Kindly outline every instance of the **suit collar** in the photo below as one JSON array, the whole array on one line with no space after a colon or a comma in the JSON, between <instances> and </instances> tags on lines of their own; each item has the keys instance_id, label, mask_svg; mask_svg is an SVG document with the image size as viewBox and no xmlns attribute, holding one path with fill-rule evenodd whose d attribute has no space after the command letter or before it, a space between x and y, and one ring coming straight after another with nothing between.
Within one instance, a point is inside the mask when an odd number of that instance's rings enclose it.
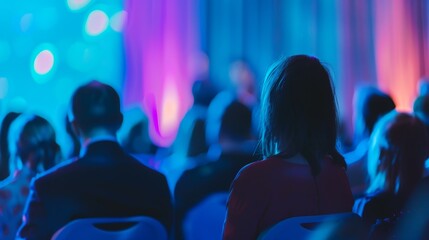
<instances>
[{"instance_id":1,"label":"suit collar","mask_svg":"<svg viewBox=\"0 0 429 240\"><path fill-rule=\"evenodd\" d=\"M81 150L79 156L82 157L86 155L87 150L89 147L89 146L99 142L112 142L117 144L117 140L116 137L110 136L100 136L96 137L90 138L83 142Z\"/></svg>"},{"instance_id":2,"label":"suit collar","mask_svg":"<svg viewBox=\"0 0 429 240\"><path fill-rule=\"evenodd\" d=\"M118 142L114 141L104 140L102 141L97 141L92 143L87 146L85 153L81 158L86 158L99 157L111 159L118 155L119 154L123 154L123 151Z\"/></svg>"}]
</instances>

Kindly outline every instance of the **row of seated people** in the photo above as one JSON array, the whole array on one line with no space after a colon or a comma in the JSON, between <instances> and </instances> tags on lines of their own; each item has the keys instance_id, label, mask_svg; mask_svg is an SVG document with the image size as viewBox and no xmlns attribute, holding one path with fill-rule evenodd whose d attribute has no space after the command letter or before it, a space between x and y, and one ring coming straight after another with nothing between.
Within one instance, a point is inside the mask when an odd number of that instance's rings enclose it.
<instances>
[{"instance_id":1,"label":"row of seated people","mask_svg":"<svg viewBox=\"0 0 429 240\"><path fill-rule=\"evenodd\" d=\"M329 73L317 58L300 55L281 60L270 69L265 80L261 100L261 138L260 145L264 160L255 162L255 143L251 141L252 111L239 101L226 101L220 119L218 142L220 148L215 161L203 164L185 172L168 184L163 175L143 165L139 161L125 153L116 140L115 135L123 120L120 110L119 96L110 86L97 82L92 82L77 89L72 100L72 127L82 143L81 155L75 159L65 162L33 179L30 189L29 182L42 163L44 169L51 167L58 159L59 148L55 141L55 134L52 127L43 118L24 115L17 120L16 153L23 163L22 170L2 186L1 201L20 195L21 201L30 192L24 212L24 221L18 235L23 238L34 239L48 239L59 229L70 221L81 218L100 217L115 217L143 215L158 219L168 231L172 230L174 214L175 237L179 239L183 238L184 220L191 209L211 194L219 192L230 192L227 207L222 239L255 239L272 226L284 219L299 216L351 212L353 206L367 224L374 225L378 219L406 219L415 212L413 205L408 205L409 198L418 203L425 194L424 187L418 187L423 176L424 160L429 156L429 143L426 128L419 119L408 114L391 112L378 121L370 138L368 153L368 195L354 202L346 171L346 161L337 149L337 113L335 96ZM373 235L385 237L395 233L396 224L388 224L387 231L373 231ZM3 236L13 235L12 227L20 223L16 218L14 223L3 228ZM8 210L20 213L22 206L9 206L2 209L2 214ZM20 184L18 178L26 171L30 172ZM19 193L6 189L14 184ZM169 195L174 188L174 201ZM413 197L416 188L418 197ZM173 203L176 210L173 215Z\"/></svg>"},{"instance_id":2,"label":"row of seated people","mask_svg":"<svg viewBox=\"0 0 429 240\"><path fill-rule=\"evenodd\" d=\"M55 133L51 125L41 117L23 114L15 120L11 126L9 137L16 149L11 149L11 155L21 160L22 165L7 179L2 184L0 192L0 203L1 239L36 239L51 239L55 232L68 223L76 219L99 217L149 216L159 221L165 229L172 229L173 209L170 191L164 175L142 164L123 150L116 139L116 133L123 121L119 96L113 88L97 81L93 81L76 89L72 98L69 118L74 132L82 144L79 156L52 166L58 163L59 147L55 139Z\"/></svg>"},{"instance_id":3,"label":"row of seated people","mask_svg":"<svg viewBox=\"0 0 429 240\"><path fill-rule=\"evenodd\" d=\"M54 129L46 120L39 116L30 114L21 114L18 118L18 114L12 113L13 117L17 118L11 126L8 142L12 143L10 147L11 154L17 158L11 162L18 162L22 166L16 166L16 170L13 175L2 183L3 202L2 221L2 238L8 238L13 239L17 229L21 224L21 217L26 198L29 193L30 180L38 173L52 167L61 160L60 148L56 142ZM213 191L228 191L229 186L239 169L250 162L254 149L254 141L251 141L251 111L244 105L228 96L227 101L223 98L218 98L216 106L224 110L218 109L211 112L222 112L218 117L224 124L219 125L219 142L223 150L230 149L222 153L221 161L212 162L208 168L218 168L210 179L220 182L213 185L221 185ZM83 142L97 142L103 139L113 141L114 129L118 128L110 123L104 125L108 126L108 133L104 130L96 130L102 133L91 133L96 137L83 137L75 122L72 127ZM124 149L133 153L140 161L153 168L157 169L155 162L148 162L146 158L136 153L133 148L133 143L124 142ZM148 128L140 122L131 128L132 141L141 141L142 129ZM179 191L177 199L180 199L180 195L185 195L183 203L176 206L190 206L187 199L188 193ZM232 169L228 174L228 180L216 179L221 173L223 177L232 165ZM236 142L245 143L245 148L238 151L233 148L240 145ZM85 153L88 143L84 143L81 155ZM84 122L88 125L92 120L90 115ZM195 193L199 198L203 198L205 193ZM103 116L103 118L112 120L114 116ZM36 149L40 156L36 157L33 153ZM151 152L152 146L148 146L147 152ZM22 148L27 148L26 152L23 156ZM206 191L204 187L197 187L201 191ZM184 186L188 185L187 180L183 180ZM54 151L55 155L50 154L46 151ZM91 110L83 114L91 115ZM153 184L153 188L158 188L157 184ZM111 102L106 102L105 105L111 105ZM169 211L164 205L165 212ZM63 181L68 181L66 176ZM209 193L213 190L207 189ZM94 99L100 101L104 98L100 99ZM89 88L91 86L83 86ZM91 116L94 118L99 116ZM133 188L125 188L129 190Z\"/></svg>"},{"instance_id":4,"label":"row of seated people","mask_svg":"<svg viewBox=\"0 0 429 240\"><path fill-rule=\"evenodd\" d=\"M262 123L262 150L264 146L264 131L268 132L268 139L275 141L270 143L271 153L264 152L265 161L253 163L242 170L233 184L228 204L228 214L234 215L227 218L224 235L228 233L228 220L238 218L231 224L236 234L230 239L253 239L270 226L282 219L292 216L319 214L344 210L354 205L353 210L363 217L364 223L370 226L374 225L371 236L377 238L387 237L391 234L400 234L393 231L404 212L416 212L408 209L416 207L407 203L415 191L424 175L425 167L424 163L428 156L427 128L424 124L425 99L429 97L421 95L416 101L414 107L415 115L394 112L395 104L391 97L377 89L370 87L360 89L355 114L359 116L357 121L359 131L357 151L345 154L345 162L349 165L346 173L349 180L353 196L356 200L354 204L347 192L348 184L341 181L342 177L325 166L324 178L321 174L313 174L318 170L312 169L308 175L308 166L303 166L303 172L299 172L299 167L291 165L282 170L281 165L275 165L267 156L297 163L311 164L306 156L296 156L297 151L302 155L304 146L295 147L301 150L292 150L292 154L286 154L272 146L280 143L278 139L286 138L288 148L300 138L307 144L321 136L330 136L327 132L322 131L318 137L310 136L301 136L307 127L311 127L311 133L317 133L319 123L308 120L308 116L314 116L319 122L323 115L317 109L336 109L328 104L328 99L320 105L315 104L315 99L323 99L323 94L308 91L309 81L304 86L288 82L291 93L284 89L279 90L278 97L273 89L276 84L282 84L295 78L304 83L307 76L300 76L292 58L279 63L272 69L271 76L265 80L262 96ZM209 196L210 185L206 185L204 170L210 170L204 165L183 174L176 186L176 191L187 189L181 184L186 180L191 181L190 172L199 177L201 183L195 180L188 184L188 200L194 206L203 199L197 192L192 196L192 186L200 187L205 186L205 197ZM311 202L317 202L328 209L310 210ZM238 184L242 197L234 200L234 188ZM328 152L331 157L338 156L337 163L342 165L341 156L334 152ZM284 124L291 124L293 129L282 129L278 119ZM283 94L291 98L280 103L276 102ZM318 183L317 178L330 179L332 183ZM280 74L285 72L298 74L286 78ZM324 72L319 69L319 74L314 81L320 81ZM262 183L270 175L274 178L273 182ZM263 223L264 218L258 215L258 208L269 223ZM261 209L261 203L267 203L271 208ZM253 168L257 168L248 177L245 173ZM321 119L325 127L329 127L328 120ZM272 133L289 132L292 136L276 134ZM235 203L239 211L231 213ZM252 219L257 221L257 225L249 225ZM303 95L306 100L294 95L294 93ZM301 197L302 192L307 192L305 200ZM287 105L288 101L295 103L294 107ZM319 192L320 185L324 186L323 193ZM293 179L280 179L288 175ZM251 229L255 229L256 234L251 235ZM304 116L295 116L301 111ZM311 194L311 185L316 185ZM267 200L267 195L276 198ZM303 185L304 189L293 189ZM175 194L176 201L181 198ZM281 169L277 175L275 169ZM279 190L279 183L284 188ZM273 130L276 123L279 127ZM275 114L270 111L280 111ZM316 106L309 106L310 102ZM303 118L309 122L302 122ZM286 186L293 186L290 190ZM293 203L293 196L297 197ZM204 227L200 231L207 231ZM276 108L282 106L283 110ZM300 176L299 181L295 176ZM270 97L277 99L272 101ZM341 180L336 182L332 179Z\"/></svg>"}]
</instances>

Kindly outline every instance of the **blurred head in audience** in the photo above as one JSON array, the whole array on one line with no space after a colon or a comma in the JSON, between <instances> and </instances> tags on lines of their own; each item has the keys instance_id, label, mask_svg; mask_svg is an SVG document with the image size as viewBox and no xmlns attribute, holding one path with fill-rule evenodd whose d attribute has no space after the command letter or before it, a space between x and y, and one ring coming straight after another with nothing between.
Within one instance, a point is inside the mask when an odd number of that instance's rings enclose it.
<instances>
[{"instance_id":1,"label":"blurred head in audience","mask_svg":"<svg viewBox=\"0 0 429 240\"><path fill-rule=\"evenodd\" d=\"M236 143L241 143L250 139L251 133L251 122L252 118L250 109L247 106L240 102L235 100L228 105L223 112L221 119L219 135L219 142L222 148L226 149L230 147L236 148Z\"/></svg>"},{"instance_id":2,"label":"blurred head in audience","mask_svg":"<svg viewBox=\"0 0 429 240\"><path fill-rule=\"evenodd\" d=\"M336 99L330 76L326 68L321 64L317 58L303 55L298 55L278 61L268 72L264 84L262 94L261 118L262 132L261 147L265 158L277 154L293 155L301 153L310 165L313 174L319 174L320 166L318 159L330 154L336 161L345 166L344 158L338 152L336 148L336 141L338 124Z\"/></svg>"},{"instance_id":3,"label":"blurred head in audience","mask_svg":"<svg viewBox=\"0 0 429 240\"><path fill-rule=\"evenodd\" d=\"M192 88L192 93L194 100L194 105L199 105L203 106L208 107L210 103L215 96L216 95L216 91L210 81L206 79L202 80L198 80L193 83Z\"/></svg>"},{"instance_id":4,"label":"blurred head in audience","mask_svg":"<svg viewBox=\"0 0 429 240\"><path fill-rule=\"evenodd\" d=\"M386 114L395 109L395 104L392 98L388 95L382 92L376 88L369 86L360 87L355 94L354 104L355 104L354 116L355 122L355 131L356 141L359 141L363 139L368 138L371 134L376 123L379 118Z\"/></svg>"},{"instance_id":5,"label":"blurred head in audience","mask_svg":"<svg viewBox=\"0 0 429 240\"><path fill-rule=\"evenodd\" d=\"M236 96L239 101L249 106L253 106L257 101L257 95L255 74L247 61L243 59L238 59L240 60L233 61L230 66L229 76L236 92Z\"/></svg>"},{"instance_id":6,"label":"blurred head in audience","mask_svg":"<svg viewBox=\"0 0 429 240\"><path fill-rule=\"evenodd\" d=\"M429 95L423 95L418 97L417 98L413 105L413 111L416 117L423 121L426 126L429 126Z\"/></svg>"},{"instance_id":7,"label":"blurred head in audience","mask_svg":"<svg viewBox=\"0 0 429 240\"><path fill-rule=\"evenodd\" d=\"M424 124L426 128L426 130L429 136L429 95L420 95L422 96L418 96L413 105L413 112L415 116L421 120Z\"/></svg>"},{"instance_id":8,"label":"blurred head in audience","mask_svg":"<svg viewBox=\"0 0 429 240\"><path fill-rule=\"evenodd\" d=\"M424 124L417 118L405 113L391 112L378 121L371 136L368 157L368 173L370 177L370 183L367 193L381 192L385 192L394 194L405 199L423 177L424 163L429 154L429 139Z\"/></svg>"},{"instance_id":9,"label":"blurred head in audience","mask_svg":"<svg viewBox=\"0 0 429 240\"><path fill-rule=\"evenodd\" d=\"M97 81L92 81L80 87L76 90L72 98L72 109L70 119L76 133L81 139L85 139L100 136L115 136L123 121L123 117L120 108L120 101L119 96L115 90L110 86Z\"/></svg>"},{"instance_id":10,"label":"blurred head in audience","mask_svg":"<svg viewBox=\"0 0 429 240\"><path fill-rule=\"evenodd\" d=\"M35 172L39 172L43 170L46 170L54 166L60 160L61 156L60 148L56 141L56 137L55 130L48 121L41 117L36 115L31 115L23 114L13 124L12 129L17 135L10 137L12 145L13 143L15 147L11 147L11 153L13 152L21 161L22 165L27 167Z\"/></svg>"},{"instance_id":11,"label":"blurred head in audience","mask_svg":"<svg viewBox=\"0 0 429 240\"><path fill-rule=\"evenodd\" d=\"M210 146L208 154L210 159L217 159L222 152L234 150L233 148L239 152L245 152L250 151L254 152L254 147L251 141L252 137L252 114L249 107L237 99L227 91L222 91L213 100L208 108L207 117L206 137L208 145ZM246 142L249 144L242 144Z\"/></svg>"},{"instance_id":12,"label":"blurred head in audience","mask_svg":"<svg viewBox=\"0 0 429 240\"><path fill-rule=\"evenodd\" d=\"M1 125L0 134L0 165L1 163L0 170L0 180L2 180L9 176L9 162L10 156L8 136L10 127L13 122L21 113L11 112L9 112L4 118Z\"/></svg>"},{"instance_id":13,"label":"blurred head in audience","mask_svg":"<svg viewBox=\"0 0 429 240\"><path fill-rule=\"evenodd\" d=\"M426 77L421 78L418 83L418 92L419 96L428 95L429 93L429 77L426 76Z\"/></svg>"},{"instance_id":14,"label":"blurred head in audience","mask_svg":"<svg viewBox=\"0 0 429 240\"><path fill-rule=\"evenodd\" d=\"M69 114L66 114L65 121L65 126L66 132L69 136L71 140L72 146L71 151L68 157L69 158L77 157L79 155L81 146L80 147L80 142L78 137L74 131L73 132L73 127L71 122L69 118Z\"/></svg>"},{"instance_id":15,"label":"blurred head in audience","mask_svg":"<svg viewBox=\"0 0 429 240\"><path fill-rule=\"evenodd\" d=\"M122 145L127 152L136 154L139 153L151 154L155 154L157 150L157 146L153 144L150 138L149 133L149 122L146 116L139 121L132 125L128 133L128 135L124 140Z\"/></svg>"}]
</instances>

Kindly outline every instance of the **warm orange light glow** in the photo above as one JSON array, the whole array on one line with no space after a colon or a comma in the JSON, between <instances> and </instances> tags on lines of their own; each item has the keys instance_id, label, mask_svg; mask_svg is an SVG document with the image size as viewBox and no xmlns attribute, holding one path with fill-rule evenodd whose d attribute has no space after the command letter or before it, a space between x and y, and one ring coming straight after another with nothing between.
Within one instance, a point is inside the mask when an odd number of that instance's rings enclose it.
<instances>
[{"instance_id":1,"label":"warm orange light glow","mask_svg":"<svg viewBox=\"0 0 429 240\"><path fill-rule=\"evenodd\" d=\"M388 1L387 5L385 1L375 1L375 47L377 76L379 85L382 90L391 94L396 103L398 111L410 111L417 92L417 85L419 78L424 74L420 72L419 49L417 31L416 27L418 26L413 19L413 15L410 9L405 6L406 1Z\"/></svg>"},{"instance_id":2,"label":"warm orange light glow","mask_svg":"<svg viewBox=\"0 0 429 240\"><path fill-rule=\"evenodd\" d=\"M164 95L160 119L160 132L162 136L167 136L172 134L178 127L178 123L180 122L179 115L179 103L180 101L176 87L174 85L174 81L167 81L164 90Z\"/></svg>"}]
</instances>

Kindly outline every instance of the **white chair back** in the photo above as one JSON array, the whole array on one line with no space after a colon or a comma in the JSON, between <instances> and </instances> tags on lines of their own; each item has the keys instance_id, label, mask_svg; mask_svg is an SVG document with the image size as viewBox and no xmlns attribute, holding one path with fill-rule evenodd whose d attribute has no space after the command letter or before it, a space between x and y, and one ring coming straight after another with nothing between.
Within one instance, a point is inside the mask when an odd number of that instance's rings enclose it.
<instances>
[{"instance_id":1,"label":"white chair back","mask_svg":"<svg viewBox=\"0 0 429 240\"><path fill-rule=\"evenodd\" d=\"M300 240L309 239L313 239L315 231L322 223L340 222L348 220L356 220L360 221L360 216L356 214L351 212L341 213L322 215L306 216L294 217L288 218L278 223L263 233L259 236L258 240L280 240L295 239Z\"/></svg>"},{"instance_id":2,"label":"white chair back","mask_svg":"<svg viewBox=\"0 0 429 240\"><path fill-rule=\"evenodd\" d=\"M158 221L150 217L140 216L138 217L116 218L90 218L74 220L57 231L51 239L54 240L93 240L97 239L110 240L167 240L167 232L163 225Z\"/></svg>"}]
</instances>

